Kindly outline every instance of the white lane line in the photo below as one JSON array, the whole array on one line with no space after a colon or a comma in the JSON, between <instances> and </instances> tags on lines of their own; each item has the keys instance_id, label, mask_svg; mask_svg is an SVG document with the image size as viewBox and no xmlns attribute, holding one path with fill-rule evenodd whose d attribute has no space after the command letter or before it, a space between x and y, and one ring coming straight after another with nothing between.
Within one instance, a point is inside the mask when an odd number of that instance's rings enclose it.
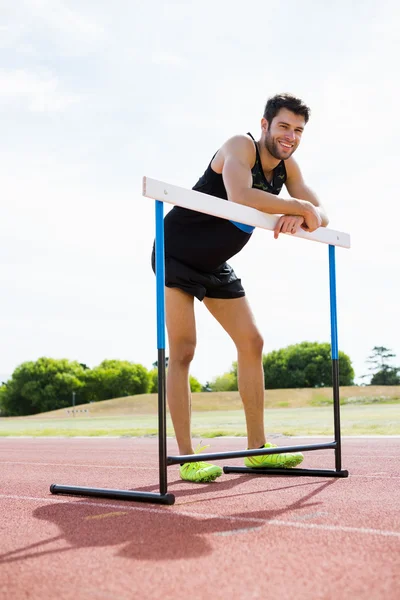
<instances>
[{"instance_id":1,"label":"white lane line","mask_svg":"<svg viewBox=\"0 0 400 600\"><path fill-rule=\"evenodd\" d=\"M37 463L33 462L7 461L0 461L0 465L3 464L16 464L28 466L41 466L64 467L76 467L95 468L122 469L155 470L159 469L156 467L148 467L132 465L133 466L112 466L106 465L84 464L55 463L45 463L41 462Z\"/></svg>"},{"instance_id":2,"label":"white lane line","mask_svg":"<svg viewBox=\"0 0 400 600\"><path fill-rule=\"evenodd\" d=\"M379 536L400 538L400 532L396 531L357 527L303 523L291 521L275 520L277 519L270 520L258 518L230 515L206 514L186 511L180 511L176 508L169 507L157 508L149 508L146 506L137 505L133 506L124 504L124 511L139 511L154 514L161 514L173 516L182 516L194 518L201 520L211 519L238 523L242 522L281 527L289 527L322 531L331 531L341 533L356 533L364 535L375 535ZM55 504L65 502L65 497L62 499L42 498L26 496L8 495L0 494L0 498L14 500L21 500L37 502L46 502ZM73 504L88 506L95 508L100 507L104 508L121 509L121 504L116 504L100 502L91 502L79 500L72 502L69 496L70 505Z\"/></svg>"},{"instance_id":3,"label":"white lane line","mask_svg":"<svg viewBox=\"0 0 400 600\"><path fill-rule=\"evenodd\" d=\"M396 434L386 434L388 435L383 434L371 435L368 434L364 435L342 435L341 439L351 440L354 439L360 440L377 439L399 439L400 435ZM316 440L330 438L333 442L335 437L327 435L326 436L320 435L312 435L310 436L305 435L301 436L290 436L285 439L314 439Z\"/></svg>"},{"instance_id":4,"label":"white lane line","mask_svg":"<svg viewBox=\"0 0 400 600\"><path fill-rule=\"evenodd\" d=\"M244 533L248 534L247 533L255 531L262 529L262 528L261 524L260 526L251 527L247 528L241 528L225 531L212 533L212 535L223 536L235 535Z\"/></svg>"},{"instance_id":5,"label":"white lane line","mask_svg":"<svg viewBox=\"0 0 400 600\"><path fill-rule=\"evenodd\" d=\"M398 459L400 458L400 454L398 455L393 456L387 455L380 455L372 454L366 455L368 454L362 455L358 455L348 454L350 455L344 457L346 461L347 460L350 460L354 458L360 459L364 459L365 460L369 458L378 459Z\"/></svg>"},{"instance_id":6,"label":"white lane line","mask_svg":"<svg viewBox=\"0 0 400 600\"><path fill-rule=\"evenodd\" d=\"M307 523L299 523L287 521L276 520L267 521L267 524L272 525L291 527L295 527L303 529L311 529L325 531L330 531L354 533L374 535L389 537L395 537L400 538L400 532L382 530L378 530L370 528L362 528L343 526L313 524Z\"/></svg>"},{"instance_id":7,"label":"white lane line","mask_svg":"<svg viewBox=\"0 0 400 600\"><path fill-rule=\"evenodd\" d=\"M393 475L387 474L389 473L375 474L356 475L352 475L350 472L350 477L353 478L375 478L388 480L395 479L400 479L400 476Z\"/></svg>"}]
</instances>

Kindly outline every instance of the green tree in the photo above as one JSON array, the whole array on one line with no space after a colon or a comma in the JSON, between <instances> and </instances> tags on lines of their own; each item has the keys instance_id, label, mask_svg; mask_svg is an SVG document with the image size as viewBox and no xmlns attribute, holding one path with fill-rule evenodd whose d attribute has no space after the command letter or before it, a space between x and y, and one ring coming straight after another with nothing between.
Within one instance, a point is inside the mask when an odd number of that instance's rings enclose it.
<instances>
[{"instance_id":1,"label":"green tree","mask_svg":"<svg viewBox=\"0 0 400 600\"><path fill-rule=\"evenodd\" d=\"M222 375L215 378L208 384L210 389L215 392L232 391L238 391L238 386L237 361L233 362L230 371Z\"/></svg>"},{"instance_id":2,"label":"green tree","mask_svg":"<svg viewBox=\"0 0 400 600\"><path fill-rule=\"evenodd\" d=\"M70 406L72 401L72 392L76 392L76 403L81 404L89 402L139 394L148 392L149 386L149 375L147 370L144 366L126 361L110 360L105 360L97 367L90 369L84 364L64 359L59 360L48 358L40 358L37 362L25 362L15 370L10 380L1 386L0 397L2 414L12 416L28 415L53 410Z\"/></svg>"},{"instance_id":3,"label":"green tree","mask_svg":"<svg viewBox=\"0 0 400 600\"><path fill-rule=\"evenodd\" d=\"M374 374L371 379L370 385L400 385L400 378L399 371L400 373L400 368L390 367L385 367Z\"/></svg>"},{"instance_id":4,"label":"green tree","mask_svg":"<svg viewBox=\"0 0 400 600\"><path fill-rule=\"evenodd\" d=\"M65 359L54 359L43 357L34 362L25 362L16 368L10 380L1 387L1 403L3 414L9 416L21 416L44 412L70 406L73 391L79 393L83 386L82 377L84 369L78 362Z\"/></svg>"},{"instance_id":5,"label":"green tree","mask_svg":"<svg viewBox=\"0 0 400 600\"><path fill-rule=\"evenodd\" d=\"M399 377L400 367L395 367L390 364L391 360L397 356L391 350L382 346L376 346L372 348L372 353L365 361L371 365L369 368L370 373L363 376L364 377L371 377L370 385L400 385L400 375Z\"/></svg>"},{"instance_id":6,"label":"green tree","mask_svg":"<svg viewBox=\"0 0 400 600\"><path fill-rule=\"evenodd\" d=\"M209 384L211 391L216 392L233 391L237 391L237 381L235 375L231 372L227 372L222 375L217 377L211 382Z\"/></svg>"},{"instance_id":7,"label":"green tree","mask_svg":"<svg viewBox=\"0 0 400 600\"><path fill-rule=\"evenodd\" d=\"M5 414L5 409L3 401L3 399L6 393L6 383L3 382L1 386L0 387L0 416L4 416Z\"/></svg>"},{"instance_id":8,"label":"green tree","mask_svg":"<svg viewBox=\"0 0 400 600\"><path fill-rule=\"evenodd\" d=\"M153 369L149 371L149 393L157 393L158 389L158 370L157 368L153 368Z\"/></svg>"},{"instance_id":9,"label":"green tree","mask_svg":"<svg viewBox=\"0 0 400 600\"><path fill-rule=\"evenodd\" d=\"M190 375L189 378L190 388L192 393L201 392L202 388L202 386L201 384L194 376Z\"/></svg>"},{"instance_id":10,"label":"green tree","mask_svg":"<svg viewBox=\"0 0 400 600\"><path fill-rule=\"evenodd\" d=\"M271 352L263 357L265 389L299 388L332 386L332 373L331 348L329 343L303 342L275 351ZM354 374L350 358L344 353L339 350L339 382L341 386L353 384Z\"/></svg>"},{"instance_id":11,"label":"green tree","mask_svg":"<svg viewBox=\"0 0 400 600\"><path fill-rule=\"evenodd\" d=\"M92 369L85 370L82 375L82 380L84 383L84 387L80 395L86 402L91 401L97 401L146 393L149 391L150 383L149 374L147 370L143 365L119 360L105 360L99 365Z\"/></svg>"}]
</instances>

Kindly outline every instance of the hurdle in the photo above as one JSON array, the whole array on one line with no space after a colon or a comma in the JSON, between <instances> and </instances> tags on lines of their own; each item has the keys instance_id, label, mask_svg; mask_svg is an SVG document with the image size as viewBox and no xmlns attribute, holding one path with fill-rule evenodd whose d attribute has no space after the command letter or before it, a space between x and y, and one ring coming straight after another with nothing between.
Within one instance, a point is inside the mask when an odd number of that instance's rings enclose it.
<instances>
[{"instance_id":1,"label":"hurdle","mask_svg":"<svg viewBox=\"0 0 400 600\"><path fill-rule=\"evenodd\" d=\"M340 417L338 339L337 316L335 247L350 248L350 238L349 234L326 228L320 228L311 233L301 230L291 236L328 245L331 341L332 376L333 384L333 406L334 440L324 443L216 453L171 456L167 456L166 413L165 323L165 263L164 240L164 202L221 218L273 231L279 217L261 212L255 209L192 190L183 188L150 178L144 176L142 195L155 201L155 247L158 370L158 443L159 465L159 493L134 490L119 490L51 484L50 492L54 494L76 495L172 505L175 501L175 496L167 491L167 466L200 460L227 460L259 455L274 454L285 452L306 452L327 449L334 450L335 469L271 468L253 468L237 466L223 466L224 473L245 473L253 475L265 475L326 477L345 478L350 474L342 468Z\"/></svg>"}]
</instances>

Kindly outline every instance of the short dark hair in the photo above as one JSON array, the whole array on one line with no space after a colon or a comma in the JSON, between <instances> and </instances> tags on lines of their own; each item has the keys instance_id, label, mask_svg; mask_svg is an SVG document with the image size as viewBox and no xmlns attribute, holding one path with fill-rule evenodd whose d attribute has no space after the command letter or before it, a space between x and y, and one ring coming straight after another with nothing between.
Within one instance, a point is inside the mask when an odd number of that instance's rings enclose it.
<instances>
[{"instance_id":1,"label":"short dark hair","mask_svg":"<svg viewBox=\"0 0 400 600\"><path fill-rule=\"evenodd\" d=\"M306 123L308 122L310 115L310 109L302 100L287 93L281 93L269 98L265 106L263 117L270 123L282 108L284 108L296 114L304 117Z\"/></svg>"}]
</instances>

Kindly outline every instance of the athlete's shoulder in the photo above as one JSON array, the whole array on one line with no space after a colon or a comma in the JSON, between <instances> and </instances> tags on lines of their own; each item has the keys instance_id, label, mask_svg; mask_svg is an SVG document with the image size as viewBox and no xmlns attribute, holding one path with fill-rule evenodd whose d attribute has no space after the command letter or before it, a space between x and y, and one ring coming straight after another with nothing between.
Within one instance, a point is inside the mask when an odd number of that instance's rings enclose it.
<instances>
[{"instance_id":1,"label":"athlete's shoulder","mask_svg":"<svg viewBox=\"0 0 400 600\"><path fill-rule=\"evenodd\" d=\"M228 138L222 146L221 145L220 153L223 158L235 158L254 164L255 153L256 153L254 141L247 135L243 134L238 134Z\"/></svg>"},{"instance_id":2,"label":"athlete's shoulder","mask_svg":"<svg viewBox=\"0 0 400 600\"><path fill-rule=\"evenodd\" d=\"M225 141L222 148L233 148L237 147L242 148L242 147L247 148L254 148L254 142L249 135L245 134L236 134Z\"/></svg>"}]
</instances>

